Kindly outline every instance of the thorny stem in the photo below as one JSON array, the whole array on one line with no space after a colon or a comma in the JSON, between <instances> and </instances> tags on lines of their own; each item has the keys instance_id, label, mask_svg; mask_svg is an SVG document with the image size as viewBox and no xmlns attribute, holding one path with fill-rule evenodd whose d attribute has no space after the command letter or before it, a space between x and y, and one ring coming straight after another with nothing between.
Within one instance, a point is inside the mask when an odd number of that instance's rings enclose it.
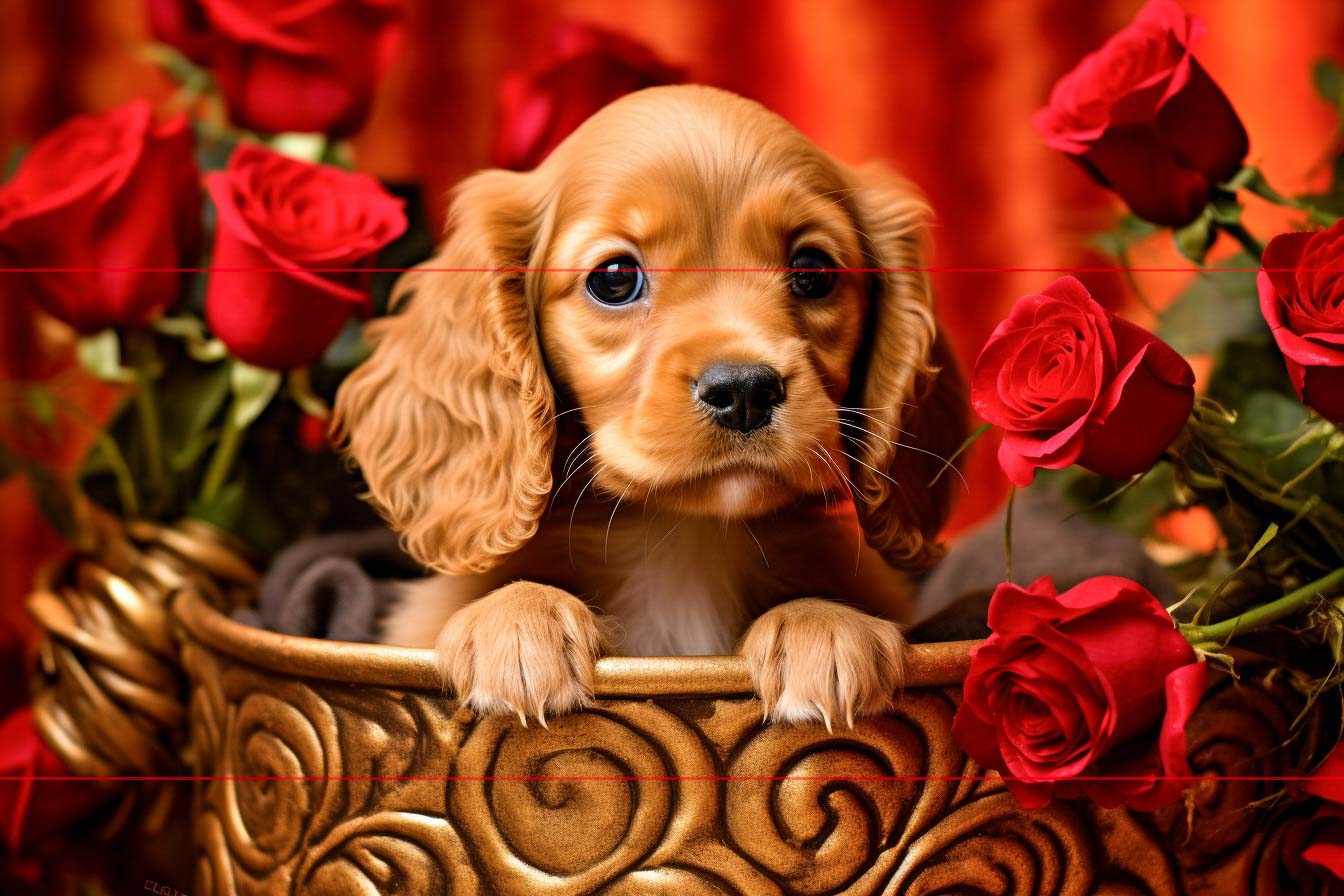
<instances>
[{"instance_id":1,"label":"thorny stem","mask_svg":"<svg viewBox=\"0 0 1344 896\"><path fill-rule=\"evenodd\" d=\"M1210 643L1223 644L1237 633L1262 628L1296 612L1318 597L1344 584L1344 568L1339 568L1321 578L1307 584L1274 601L1251 609L1228 619L1205 625L1184 624L1177 626L1180 633L1192 644L1204 646Z\"/></svg>"}]
</instances>

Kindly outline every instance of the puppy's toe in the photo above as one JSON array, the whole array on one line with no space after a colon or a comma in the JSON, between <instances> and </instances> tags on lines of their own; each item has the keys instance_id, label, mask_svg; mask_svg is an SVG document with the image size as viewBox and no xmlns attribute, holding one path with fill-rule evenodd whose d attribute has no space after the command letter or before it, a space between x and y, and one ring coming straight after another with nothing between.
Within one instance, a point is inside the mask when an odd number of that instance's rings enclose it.
<instances>
[{"instance_id":1,"label":"puppy's toe","mask_svg":"<svg viewBox=\"0 0 1344 896\"><path fill-rule=\"evenodd\" d=\"M760 616L747 632L740 647L768 721L790 723L821 722L830 730L839 722L852 727L856 717L879 714L890 708L903 680L903 655L906 644L897 624L821 599L802 599L783 604Z\"/></svg>"},{"instance_id":2,"label":"puppy's toe","mask_svg":"<svg viewBox=\"0 0 1344 896\"><path fill-rule=\"evenodd\" d=\"M465 704L476 712L516 714L525 726L530 716L545 726L547 716L572 711L591 703L594 663L606 648L605 634L597 618L581 600L559 589L520 581L500 589L462 608L450 618L436 642L436 658L444 680Z\"/></svg>"}]
</instances>

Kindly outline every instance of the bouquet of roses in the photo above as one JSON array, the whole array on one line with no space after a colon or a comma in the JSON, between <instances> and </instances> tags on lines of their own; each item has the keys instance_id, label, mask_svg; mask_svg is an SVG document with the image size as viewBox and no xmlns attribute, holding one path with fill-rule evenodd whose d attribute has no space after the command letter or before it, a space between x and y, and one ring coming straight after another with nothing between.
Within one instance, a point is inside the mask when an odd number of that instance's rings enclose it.
<instances>
[{"instance_id":1,"label":"bouquet of roses","mask_svg":"<svg viewBox=\"0 0 1344 896\"><path fill-rule=\"evenodd\" d=\"M1242 251L1196 279L1160 316L1155 334L1102 308L1079 279L1064 277L1019 300L982 349L972 375L972 406L1002 434L997 459L1014 486L1029 486L1044 469L1043 486L1061 489L1090 514L1158 542L1170 514L1200 514L1219 530L1213 550L1167 553L1187 595L1168 609L1137 583L1114 577L1094 578L1060 595L1047 578L1022 587L1006 581L991 599L989 639L975 651L956 725L959 743L981 764L1002 771L1021 802L1041 806L1053 795L1086 794L1102 804L1150 809L1176 799L1190 776L1183 728L1200 700L1208 661L1234 672L1240 648L1271 656L1308 700L1340 699L1344 653L1344 406L1344 155L1336 145L1332 183L1319 195L1283 196L1247 161L1248 137L1228 98L1191 53L1204 28L1171 0L1150 0L1133 22L1063 78L1034 122L1047 141L1124 200L1133 215L1103 241L1127 264L1129 244L1169 227L1182 254L1201 267L1220 233L1229 235ZM1243 196L1292 209L1300 225L1262 245L1242 224ZM1344 72L1327 60L1314 70L1319 93L1344 116ZM1194 371L1181 352L1210 358L1212 372L1197 393Z\"/></svg>"},{"instance_id":2,"label":"bouquet of roses","mask_svg":"<svg viewBox=\"0 0 1344 896\"><path fill-rule=\"evenodd\" d=\"M5 384L0 474L25 473L48 520L75 548L96 553L134 520L168 524L189 516L239 538L263 555L327 518L363 513L349 474L325 446L327 403L340 378L361 359L360 321L381 308L392 278L373 269L403 266L428 252L428 236L408 222L408 202L367 174L349 171L350 152L339 140L362 124L399 23L395 5L377 0L305 6L301 14L276 15L266 5L222 0L200 4L153 2L149 11L161 40L148 52L178 83L177 93L162 110L140 99L106 112L69 119L13 160L0 196L0 290L28 300L73 334L83 370L109 385L111 418L70 397L59 379ZM105 799L107 793L93 786L24 780L0 785L0 832L11 851L52 832ZM5 775L68 774L60 757L36 734L36 711L24 707L0 722ZM93 446L73 473L49 462L51 445L69 441Z\"/></svg>"},{"instance_id":3,"label":"bouquet of roses","mask_svg":"<svg viewBox=\"0 0 1344 896\"><path fill-rule=\"evenodd\" d=\"M0 256L7 288L26 293L41 309L79 333L78 355L87 371L116 386L123 400L74 481L64 483L20 452L5 459L28 472L52 520L78 544L81 503L63 500L82 490L119 517L168 520L193 515L268 549L333 512L330 499L351 489L313 487L342 481L341 466L321 453L327 399L341 375L361 359L358 321L376 310L387 288L376 289L371 269L401 264L427 243L423 232L409 233L405 202L367 174L348 171L349 152L336 140L362 123L397 22L395 6L365 0L317 6L306 16L269 20L265 12L229 2L203 4L209 22L189 35L184 21L163 21L177 4L150 4L157 25L205 69L165 43L151 52L182 85L165 113L141 99L104 113L73 118L32 145L0 192ZM39 383L22 396L41 420L81 422L79 408L65 406Z\"/></svg>"},{"instance_id":4,"label":"bouquet of roses","mask_svg":"<svg viewBox=\"0 0 1344 896\"><path fill-rule=\"evenodd\" d=\"M353 476L327 447L328 405L343 376L363 359L362 324L385 310L396 273L428 256L431 245L414 188L385 185L350 168L353 154L345 139L363 124L402 27L398 0L355 0L278 8L256 0L147 0L150 25L158 42L145 51L178 85L163 109L141 99L104 113L69 119L12 161L0 182L0 290L26 298L75 336L81 368L106 384L112 407L108 419L65 387L70 371L45 380L0 385L0 475L25 474L48 520L74 547L96 552L109 522L203 520L266 556L309 530L375 522ZM556 30L550 53L503 80L493 162L504 167L532 168L571 130L602 105L633 89L680 80L685 74L628 37L568 22ZM91 786L0 782L0 839L14 852L86 812L106 795ZM61 759L36 734L33 711L24 707L0 722L0 773L17 776L69 774ZM71 442L93 446L74 472L52 461L54 448Z\"/></svg>"}]
</instances>

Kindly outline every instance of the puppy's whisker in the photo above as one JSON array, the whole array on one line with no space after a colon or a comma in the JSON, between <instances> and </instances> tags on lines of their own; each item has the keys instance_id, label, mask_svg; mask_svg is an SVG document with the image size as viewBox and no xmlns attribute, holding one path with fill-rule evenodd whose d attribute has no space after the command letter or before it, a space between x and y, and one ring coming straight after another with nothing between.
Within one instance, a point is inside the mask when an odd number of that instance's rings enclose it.
<instances>
[{"instance_id":1,"label":"puppy's whisker","mask_svg":"<svg viewBox=\"0 0 1344 896\"><path fill-rule=\"evenodd\" d=\"M576 498L575 503L571 511L567 533L568 551L571 566L577 568L574 563L572 540L572 531L578 507L584 494L600 474L605 466L599 465L598 469L593 475L585 484Z\"/></svg>"},{"instance_id":2,"label":"puppy's whisker","mask_svg":"<svg viewBox=\"0 0 1344 896\"><path fill-rule=\"evenodd\" d=\"M841 415L840 418L843 423L843 414L847 412L856 414L875 423L887 428L895 431L912 438L917 438L914 434L903 429L888 421L873 416L855 408L840 408Z\"/></svg>"},{"instance_id":3,"label":"puppy's whisker","mask_svg":"<svg viewBox=\"0 0 1344 896\"><path fill-rule=\"evenodd\" d=\"M625 496L633 484L632 480L626 487L618 497L609 519L604 538L604 544L603 561L605 567L608 563L609 538L613 522L622 501Z\"/></svg>"},{"instance_id":4,"label":"puppy's whisker","mask_svg":"<svg viewBox=\"0 0 1344 896\"><path fill-rule=\"evenodd\" d=\"M591 409L595 406L578 406L557 413L552 416L548 422L549 423L553 423L561 417L569 414Z\"/></svg>"},{"instance_id":5,"label":"puppy's whisker","mask_svg":"<svg viewBox=\"0 0 1344 896\"><path fill-rule=\"evenodd\" d=\"M848 486L856 506L861 500L857 488L849 477L845 475L836 462L829 455L829 451L814 437L811 441L820 448L822 452L819 456L828 461ZM855 533L855 556L854 575L857 576L862 556L863 538L862 530L858 529ZM809 449L816 453L815 449Z\"/></svg>"},{"instance_id":6,"label":"puppy's whisker","mask_svg":"<svg viewBox=\"0 0 1344 896\"><path fill-rule=\"evenodd\" d=\"M767 569L770 569L770 563L761 543L749 526L745 519L741 520L744 527L755 543L761 555Z\"/></svg>"},{"instance_id":7,"label":"puppy's whisker","mask_svg":"<svg viewBox=\"0 0 1344 896\"><path fill-rule=\"evenodd\" d=\"M837 410L844 411L893 411L900 407L907 408L907 410L916 411L920 410L918 404L912 404L909 402L900 402L893 404L885 404L881 407L849 407L848 404L841 404L837 406Z\"/></svg>"},{"instance_id":8,"label":"puppy's whisker","mask_svg":"<svg viewBox=\"0 0 1344 896\"><path fill-rule=\"evenodd\" d=\"M677 522L656 542L650 552L656 552L659 547L674 533L678 530L685 517L684 516L679 518Z\"/></svg>"},{"instance_id":9,"label":"puppy's whisker","mask_svg":"<svg viewBox=\"0 0 1344 896\"><path fill-rule=\"evenodd\" d=\"M827 478L821 479L821 489L824 500L824 506L828 511L834 500L827 483ZM815 456L822 457L816 450L809 447L808 450ZM809 462L808 467L810 476L813 472L812 466ZM825 465L824 458L823 465Z\"/></svg>"},{"instance_id":10,"label":"puppy's whisker","mask_svg":"<svg viewBox=\"0 0 1344 896\"><path fill-rule=\"evenodd\" d=\"M563 471L566 475L572 475L570 468L574 460L575 456L589 441L593 439L596 433L590 433L577 443L567 456Z\"/></svg>"},{"instance_id":11,"label":"puppy's whisker","mask_svg":"<svg viewBox=\"0 0 1344 896\"><path fill-rule=\"evenodd\" d=\"M859 491L857 487L853 482L844 472L840 465L830 455L829 451L819 441L814 438L812 441L817 445L820 450L820 456L823 460L836 474L838 478L838 482L847 486L854 500L859 500Z\"/></svg>"},{"instance_id":12,"label":"puppy's whisker","mask_svg":"<svg viewBox=\"0 0 1344 896\"><path fill-rule=\"evenodd\" d=\"M853 461L861 465L882 477L900 489L901 487L900 483L884 472L841 449L835 449L841 454Z\"/></svg>"},{"instance_id":13,"label":"puppy's whisker","mask_svg":"<svg viewBox=\"0 0 1344 896\"><path fill-rule=\"evenodd\" d=\"M568 473L557 488L553 489L550 505L547 512L553 510L561 492L565 486L576 473L583 469L587 462L592 459L591 452L585 452L573 470ZM570 452L572 457L574 452Z\"/></svg>"},{"instance_id":14,"label":"puppy's whisker","mask_svg":"<svg viewBox=\"0 0 1344 896\"><path fill-rule=\"evenodd\" d=\"M966 492L970 493L969 484L964 475L951 463L949 459L937 453L905 443L897 442L885 438L855 423L841 420L839 425L851 427L897 448L925 454L938 460L951 469L961 481Z\"/></svg>"},{"instance_id":15,"label":"puppy's whisker","mask_svg":"<svg viewBox=\"0 0 1344 896\"><path fill-rule=\"evenodd\" d=\"M553 493L551 506L552 510L561 491L564 487L577 472L584 467L588 460L591 460L591 455L585 457L583 461L563 480Z\"/></svg>"}]
</instances>

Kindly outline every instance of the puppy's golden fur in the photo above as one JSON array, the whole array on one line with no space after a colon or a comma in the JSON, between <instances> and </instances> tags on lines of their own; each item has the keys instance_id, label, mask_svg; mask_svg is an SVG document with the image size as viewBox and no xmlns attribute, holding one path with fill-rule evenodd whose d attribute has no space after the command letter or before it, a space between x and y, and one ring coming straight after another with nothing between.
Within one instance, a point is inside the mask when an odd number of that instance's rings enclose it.
<instances>
[{"instance_id":1,"label":"puppy's golden fur","mask_svg":"<svg viewBox=\"0 0 1344 896\"><path fill-rule=\"evenodd\" d=\"M723 653L739 642L768 715L782 721L840 721L884 710L901 682L902 639L896 621L909 613L908 571L926 567L939 553L932 540L948 513L952 476L928 483L964 436L962 384L943 347L921 265L927 208L907 182L881 169L852 170L826 156L782 119L754 103L714 88L683 86L646 89L596 113L533 172L485 171L466 180L455 193L448 238L435 258L398 284L404 311L369 327L374 353L342 386L336 406L338 426L367 479L372 498L418 560L442 574L408 587L384 628L389 643L435 646L446 682L475 709L543 718L589 701L594 659L609 649L636 654ZM770 365L787 388L768 425L746 434L720 428L695 403L692 383L710 365L727 362ZM647 294L629 307L604 307L585 292L586 272L619 255L634 257L647 271ZM908 269L843 272L825 299L797 299L782 272L804 246L825 251L842 269Z\"/></svg>"}]
</instances>

